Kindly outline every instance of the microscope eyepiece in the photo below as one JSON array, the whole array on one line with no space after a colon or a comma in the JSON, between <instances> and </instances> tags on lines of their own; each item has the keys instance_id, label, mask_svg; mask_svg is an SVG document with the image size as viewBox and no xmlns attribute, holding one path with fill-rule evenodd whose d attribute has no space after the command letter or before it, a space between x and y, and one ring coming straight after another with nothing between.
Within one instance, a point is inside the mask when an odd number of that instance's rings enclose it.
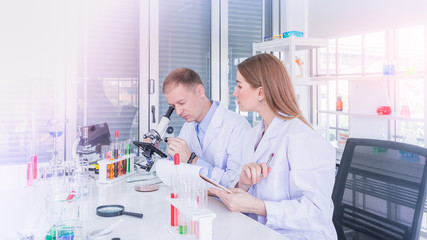
<instances>
[{"instance_id":1,"label":"microscope eyepiece","mask_svg":"<svg viewBox=\"0 0 427 240\"><path fill-rule=\"evenodd\" d=\"M168 118L169 120L170 118L170 117L174 110L174 107L173 106L169 106L169 107L165 115L164 116Z\"/></svg>"}]
</instances>

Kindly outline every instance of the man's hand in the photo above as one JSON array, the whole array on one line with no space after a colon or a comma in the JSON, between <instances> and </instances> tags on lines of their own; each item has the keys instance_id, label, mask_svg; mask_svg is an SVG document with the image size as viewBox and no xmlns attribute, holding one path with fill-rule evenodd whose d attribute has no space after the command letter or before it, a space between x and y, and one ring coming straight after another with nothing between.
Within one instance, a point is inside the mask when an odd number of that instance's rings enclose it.
<instances>
[{"instance_id":1,"label":"man's hand","mask_svg":"<svg viewBox=\"0 0 427 240\"><path fill-rule=\"evenodd\" d=\"M169 137L167 141L168 147L168 148L167 152L172 156L174 156L176 153L179 154L181 163L182 162L187 163L188 159L189 159L192 152L185 141L183 139L175 137ZM195 162L196 161L193 161L193 165Z\"/></svg>"},{"instance_id":2,"label":"man's hand","mask_svg":"<svg viewBox=\"0 0 427 240\"><path fill-rule=\"evenodd\" d=\"M141 141L147 143L152 143L152 140L150 138L146 138ZM159 142L157 142L154 144L157 149L159 146Z\"/></svg>"}]
</instances>

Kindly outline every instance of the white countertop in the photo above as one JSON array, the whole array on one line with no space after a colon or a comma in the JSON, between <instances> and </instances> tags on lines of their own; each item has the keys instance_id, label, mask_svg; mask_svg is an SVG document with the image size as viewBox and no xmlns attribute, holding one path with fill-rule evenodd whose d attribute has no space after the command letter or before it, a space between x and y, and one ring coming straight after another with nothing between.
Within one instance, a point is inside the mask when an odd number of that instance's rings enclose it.
<instances>
[{"instance_id":1,"label":"white countertop","mask_svg":"<svg viewBox=\"0 0 427 240\"><path fill-rule=\"evenodd\" d=\"M80 217L83 223L83 232L103 228L115 222L120 218L124 220L113 232L112 237L118 237L123 240L142 239L174 239L165 229L165 225L169 223L170 204L166 201L166 197L170 195L170 188L163 184L159 184L159 190L154 192L138 192L134 190L134 186L143 182L127 183L125 179L116 183L110 184L98 184L93 180L89 185L89 195L80 199ZM1 188L0 205L0 227L1 239L18 239L18 232L34 232L37 239L43 239L49 225L46 218L45 196L51 191L51 183L47 180L35 182L32 187ZM213 222L213 239L284 239L285 237L241 213L230 212L222 203L209 196L208 208L217 214ZM110 218L96 216L96 206L115 204L123 205L126 211L143 213L145 217L141 219L124 215Z\"/></svg>"}]
</instances>

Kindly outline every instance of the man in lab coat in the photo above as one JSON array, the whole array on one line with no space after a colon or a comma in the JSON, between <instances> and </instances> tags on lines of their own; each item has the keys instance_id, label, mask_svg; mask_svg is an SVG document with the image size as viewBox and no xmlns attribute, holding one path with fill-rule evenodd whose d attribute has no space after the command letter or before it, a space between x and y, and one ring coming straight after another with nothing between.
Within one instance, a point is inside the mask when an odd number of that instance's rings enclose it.
<instances>
[{"instance_id":1,"label":"man in lab coat","mask_svg":"<svg viewBox=\"0 0 427 240\"><path fill-rule=\"evenodd\" d=\"M199 75L193 70L186 68L178 68L171 72L166 78L163 85L163 91L168 103L175 108L176 114L183 118L186 122L183 126L178 137L172 138L168 138L168 153L172 155L179 154L181 162L195 164L203 167L201 173L215 181L226 187L234 187L239 179L240 175L239 169L243 163L241 158L242 150L242 141L245 134L251 127L245 118L229 110L219 102L210 100L205 96L205 90Z\"/></svg>"}]
</instances>

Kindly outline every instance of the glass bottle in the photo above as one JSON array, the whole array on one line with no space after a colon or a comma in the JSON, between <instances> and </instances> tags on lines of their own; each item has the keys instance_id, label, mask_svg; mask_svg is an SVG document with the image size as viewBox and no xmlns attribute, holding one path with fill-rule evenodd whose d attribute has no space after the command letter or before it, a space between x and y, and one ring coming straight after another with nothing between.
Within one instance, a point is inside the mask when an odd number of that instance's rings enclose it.
<instances>
[{"instance_id":1,"label":"glass bottle","mask_svg":"<svg viewBox=\"0 0 427 240\"><path fill-rule=\"evenodd\" d=\"M336 106L336 111L343 111L343 104L342 97L340 96L337 97Z\"/></svg>"}]
</instances>

